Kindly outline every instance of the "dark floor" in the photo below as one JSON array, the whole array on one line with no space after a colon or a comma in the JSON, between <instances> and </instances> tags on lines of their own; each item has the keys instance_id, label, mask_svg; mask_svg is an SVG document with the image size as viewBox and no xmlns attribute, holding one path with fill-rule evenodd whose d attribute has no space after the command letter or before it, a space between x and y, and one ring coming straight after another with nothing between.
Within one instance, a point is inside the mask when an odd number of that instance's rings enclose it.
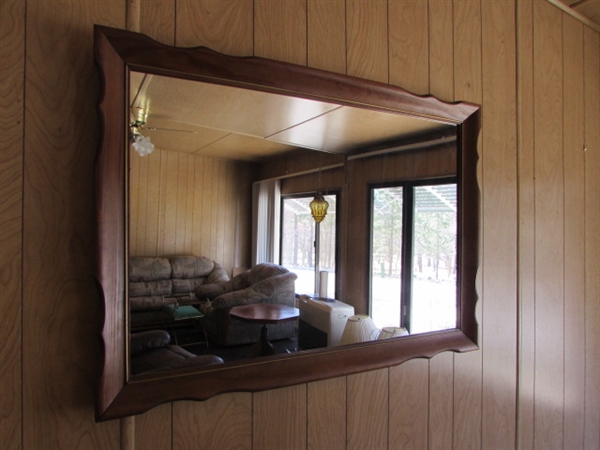
<instances>
[{"instance_id":1,"label":"dark floor","mask_svg":"<svg viewBox=\"0 0 600 450\"><path fill-rule=\"evenodd\" d=\"M253 344L224 347L218 347L214 342L209 342L208 349L205 343L197 343L204 338L197 329L185 329L177 331L177 344L181 346L186 350L197 355L206 354L213 354L222 358L225 362L246 359L252 356L252 350ZM294 352L298 350L297 345L297 339L283 339L281 340L271 341L276 354L283 353Z\"/></svg>"}]
</instances>

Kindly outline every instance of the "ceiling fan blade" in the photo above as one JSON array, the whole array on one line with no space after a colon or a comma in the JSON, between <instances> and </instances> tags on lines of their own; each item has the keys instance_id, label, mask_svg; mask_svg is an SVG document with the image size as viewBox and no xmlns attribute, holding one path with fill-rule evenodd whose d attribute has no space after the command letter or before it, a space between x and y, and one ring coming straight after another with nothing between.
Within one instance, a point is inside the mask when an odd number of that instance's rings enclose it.
<instances>
[{"instance_id":1,"label":"ceiling fan blade","mask_svg":"<svg viewBox=\"0 0 600 450\"><path fill-rule=\"evenodd\" d=\"M174 132L189 133L193 134L197 133L196 131L179 129L162 128L154 127L142 127L145 129L151 131L163 131Z\"/></svg>"}]
</instances>

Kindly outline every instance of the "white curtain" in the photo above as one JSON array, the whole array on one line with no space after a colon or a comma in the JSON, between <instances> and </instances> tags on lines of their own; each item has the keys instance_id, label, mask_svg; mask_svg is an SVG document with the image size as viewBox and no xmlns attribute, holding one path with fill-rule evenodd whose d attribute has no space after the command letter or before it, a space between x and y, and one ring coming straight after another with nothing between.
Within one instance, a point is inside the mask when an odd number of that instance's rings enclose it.
<instances>
[{"instance_id":1,"label":"white curtain","mask_svg":"<svg viewBox=\"0 0 600 450\"><path fill-rule=\"evenodd\" d=\"M252 235L252 260L253 266L263 262L279 263L279 255L280 229L280 184L279 180L266 180L268 181L254 182L253 187Z\"/></svg>"}]
</instances>

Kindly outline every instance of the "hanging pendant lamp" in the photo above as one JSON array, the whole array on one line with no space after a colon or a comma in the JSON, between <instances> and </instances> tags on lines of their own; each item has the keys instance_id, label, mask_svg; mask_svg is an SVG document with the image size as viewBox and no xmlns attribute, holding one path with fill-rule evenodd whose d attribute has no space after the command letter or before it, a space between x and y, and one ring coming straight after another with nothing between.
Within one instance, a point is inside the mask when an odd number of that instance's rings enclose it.
<instances>
[{"instance_id":1,"label":"hanging pendant lamp","mask_svg":"<svg viewBox=\"0 0 600 450\"><path fill-rule=\"evenodd\" d=\"M329 204L323 197L319 192L309 204L310 210L315 222L320 223L325 218Z\"/></svg>"}]
</instances>

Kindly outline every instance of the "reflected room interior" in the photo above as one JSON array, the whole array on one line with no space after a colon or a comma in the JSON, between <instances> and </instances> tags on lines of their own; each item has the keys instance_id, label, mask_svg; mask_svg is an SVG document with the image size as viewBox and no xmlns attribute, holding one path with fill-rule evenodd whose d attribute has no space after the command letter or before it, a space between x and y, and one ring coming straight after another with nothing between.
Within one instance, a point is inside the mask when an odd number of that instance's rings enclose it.
<instances>
[{"instance_id":1,"label":"reflected room interior","mask_svg":"<svg viewBox=\"0 0 600 450\"><path fill-rule=\"evenodd\" d=\"M457 127L437 121L357 107L132 71L129 78L128 284L131 374L225 363L274 354L288 354L373 340L395 338L457 327ZM311 213L311 202L320 197L327 201L327 212L320 222ZM278 311L257 311L257 304L277 305Z\"/></svg>"}]
</instances>

